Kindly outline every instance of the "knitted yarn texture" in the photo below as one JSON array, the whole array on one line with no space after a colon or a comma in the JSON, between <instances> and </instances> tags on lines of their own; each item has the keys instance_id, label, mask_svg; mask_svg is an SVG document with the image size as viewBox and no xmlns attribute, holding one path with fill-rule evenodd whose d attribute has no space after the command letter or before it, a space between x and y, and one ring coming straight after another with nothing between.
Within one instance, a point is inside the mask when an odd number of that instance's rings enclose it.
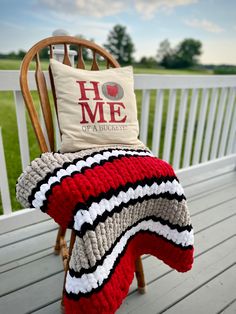
<instances>
[{"instance_id":1,"label":"knitted yarn texture","mask_svg":"<svg viewBox=\"0 0 236 314\"><path fill-rule=\"evenodd\" d=\"M18 200L26 207L35 207L45 212L64 228L73 228L76 233L76 238L72 253L66 278L64 301L66 313L71 314L89 313L94 314L112 314L117 310L126 296L134 276L135 266L135 261L141 254L152 254L177 271L185 272L191 269L193 261L193 230L183 189L171 166L166 162L156 158L144 145L134 146L114 145L116 146L95 148L74 153L45 153L31 163L22 174L18 180L16 190Z\"/></svg>"}]
</instances>

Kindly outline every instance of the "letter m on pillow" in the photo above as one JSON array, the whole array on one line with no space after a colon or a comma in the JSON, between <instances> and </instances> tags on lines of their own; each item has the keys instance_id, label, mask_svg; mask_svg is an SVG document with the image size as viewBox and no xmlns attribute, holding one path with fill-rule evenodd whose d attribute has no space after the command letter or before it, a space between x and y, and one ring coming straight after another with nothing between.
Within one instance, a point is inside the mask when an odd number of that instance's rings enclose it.
<instances>
[{"instance_id":1,"label":"letter m on pillow","mask_svg":"<svg viewBox=\"0 0 236 314\"><path fill-rule=\"evenodd\" d=\"M104 113L103 108L104 102L96 102L96 103L94 111L93 113L91 109L88 102L84 102L86 100L90 100L90 98L88 98L86 93L87 91L94 92L94 97L91 99L96 100L102 100L101 96L100 98L99 90L98 86L99 82L93 81L85 82L87 81L76 81L76 83L78 83L80 88L81 96L79 99L81 102L77 103L80 104L82 109L82 119L79 123L83 124L91 122L94 123L96 118L97 114L99 115L99 119L95 122L101 123L105 123L106 121L104 118ZM85 87L85 83L89 83L93 86L91 87ZM87 113L87 117L88 117L90 121L89 122L86 118L86 111Z\"/></svg>"}]
</instances>

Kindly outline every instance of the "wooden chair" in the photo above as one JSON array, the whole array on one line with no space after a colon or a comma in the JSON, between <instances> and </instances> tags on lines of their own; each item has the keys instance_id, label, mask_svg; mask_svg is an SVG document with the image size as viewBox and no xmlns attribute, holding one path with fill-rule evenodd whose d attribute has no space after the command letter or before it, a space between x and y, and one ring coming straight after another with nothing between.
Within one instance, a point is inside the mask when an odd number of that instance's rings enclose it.
<instances>
[{"instance_id":1,"label":"wooden chair","mask_svg":"<svg viewBox=\"0 0 236 314\"><path fill-rule=\"evenodd\" d=\"M103 57L106 63L106 67L120 67L117 62L106 50L92 42L85 40L69 36L58 36L47 38L36 43L27 53L24 58L21 66L20 79L20 83L23 96L40 148L42 153L55 150L54 131L53 118L51 105L45 77L40 62L40 51L44 48L49 48L49 57L54 58L54 45L62 45L64 48L64 52L63 63L67 65L71 66L71 63L68 51L68 45L72 45L77 47L77 58L76 67L80 69L85 69L85 64L83 58L83 49L87 49L91 50L93 58L92 59L91 70L99 70L98 58ZM68 250L65 238L66 231L59 227L59 228L54 249L55 254L61 254L62 256L64 269L66 275L68 268L70 257L75 239L75 233L72 229L69 248ZM39 98L44 120L48 139L46 137L42 129L37 111L35 102L29 87L28 77L29 67L32 62L35 64L35 77L37 88ZM136 268L135 272L138 285L138 290L141 294L145 292L145 283L142 262L141 258L139 257L136 262ZM57 111L55 92L52 74L51 74L50 65L48 69L55 108Z\"/></svg>"}]
</instances>

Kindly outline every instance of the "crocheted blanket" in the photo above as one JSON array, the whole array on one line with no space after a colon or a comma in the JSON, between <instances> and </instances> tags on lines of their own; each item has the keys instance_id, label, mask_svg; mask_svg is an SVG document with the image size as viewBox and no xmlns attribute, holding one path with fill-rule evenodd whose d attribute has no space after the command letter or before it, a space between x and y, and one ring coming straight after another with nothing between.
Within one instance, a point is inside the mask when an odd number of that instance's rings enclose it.
<instances>
[{"instance_id":1,"label":"crocheted blanket","mask_svg":"<svg viewBox=\"0 0 236 314\"><path fill-rule=\"evenodd\" d=\"M64 301L66 313L112 314L116 311L127 294L134 275L135 267L135 261L141 254L152 254L177 271L184 272L190 270L193 262L193 231L183 189L178 180L172 168L168 163L157 158L144 146L125 146L118 145L108 148L98 148L72 153L45 153L31 163L19 178L16 189L18 199L24 207L34 207L44 211L63 227L73 228L77 234L71 257L66 280Z\"/></svg>"}]
</instances>

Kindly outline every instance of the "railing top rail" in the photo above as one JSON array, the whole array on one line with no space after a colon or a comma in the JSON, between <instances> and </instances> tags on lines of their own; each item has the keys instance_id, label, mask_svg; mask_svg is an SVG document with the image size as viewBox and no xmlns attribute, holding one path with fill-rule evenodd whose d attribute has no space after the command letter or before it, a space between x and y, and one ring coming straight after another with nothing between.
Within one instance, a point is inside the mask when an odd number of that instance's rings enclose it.
<instances>
[{"instance_id":1,"label":"railing top rail","mask_svg":"<svg viewBox=\"0 0 236 314\"><path fill-rule=\"evenodd\" d=\"M20 70L1 70L0 73L0 91L11 91L9 90L20 91L21 89L19 80ZM29 87L31 90L35 90L37 89L35 80L34 75L34 71L30 71L29 76ZM47 84L48 82L48 87L50 87L48 75L46 72Z\"/></svg>"},{"instance_id":2,"label":"railing top rail","mask_svg":"<svg viewBox=\"0 0 236 314\"><path fill-rule=\"evenodd\" d=\"M135 74L134 77L135 85L135 89L186 89L197 88L232 87L236 87L236 75L176 75L142 74ZM15 91L20 90L19 77L19 70L0 70L0 91L15 90ZM34 72L30 70L29 75L29 83L31 91L36 89L36 84L34 78ZM48 85L49 89L50 87L47 72L45 72Z\"/></svg>"},{"instance_id":3,"label":"railing top rail","mask_svg":"<svg viewBox=\"0 0 236 314\"><path fill-rule=\"evenodd\" d=\"M236 87L236 75L168 75L162 74L164 75L148 74L135 74L135 88L138 89L188 89L197 88L232 87Z\"/></svg>"}]
</instances>

